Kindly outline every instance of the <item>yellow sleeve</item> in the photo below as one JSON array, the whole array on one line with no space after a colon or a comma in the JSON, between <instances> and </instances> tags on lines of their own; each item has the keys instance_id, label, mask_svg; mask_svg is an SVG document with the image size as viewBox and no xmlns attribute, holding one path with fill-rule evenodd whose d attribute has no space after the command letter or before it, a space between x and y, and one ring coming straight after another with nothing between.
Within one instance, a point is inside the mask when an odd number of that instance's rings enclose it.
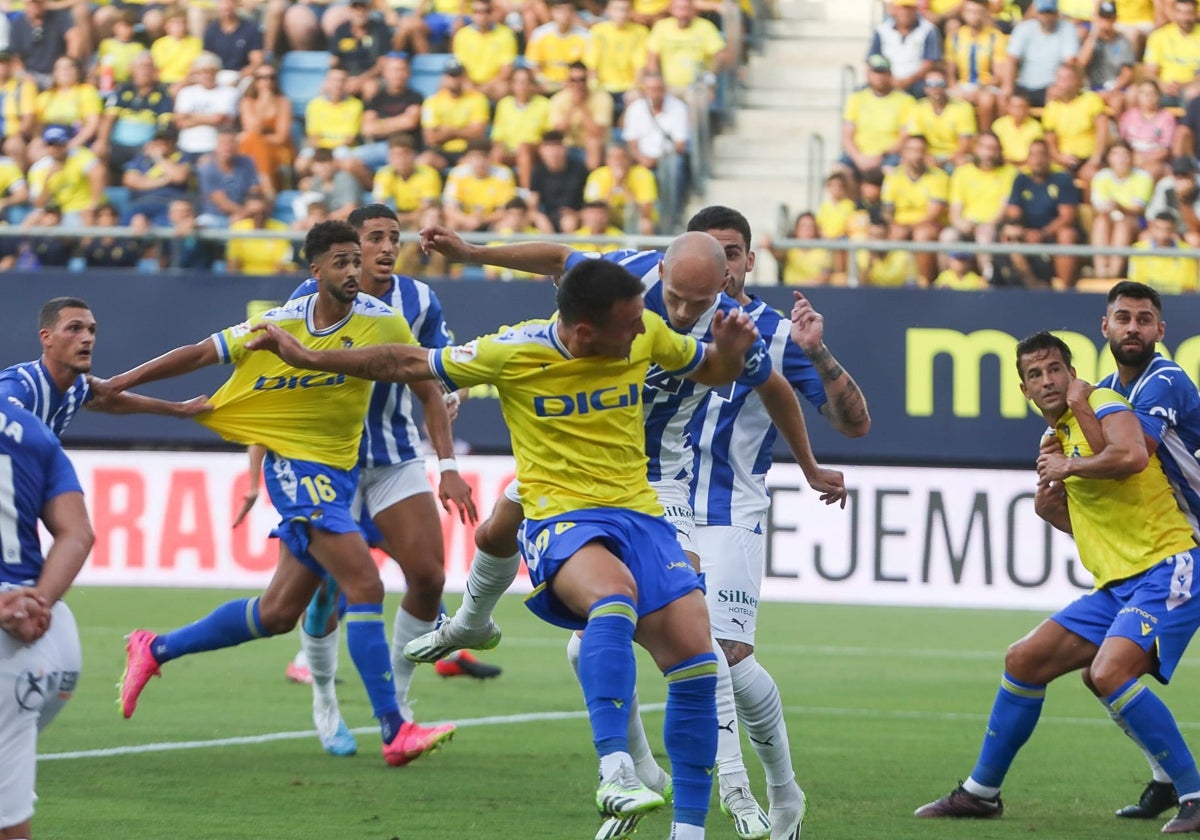
<instances>
[{"instance_id":1,"label":"yellow sleeve","mask_svg":"<svg viewBox=\"0 0 1200 840\"><path fill-rule=\"evenodd\" d=\"M471 123L481 122L486 123L489 121L489 107L487 98L483 94L479 94L472 98L469 118Z\"/></svg>"},{"instance_id":2,"label":"yellow sleeve","mask_svg":"<svg viewBox=\"0 0 1200 840\"><path fill-rule=\"evenodd\" d=\"M1055 132L1057 120L1061 105L1056 99L1055 101L1048 102L1043 111L1041 122L1045 132Z\"/></svg>"},{"instance_id":3,"label":"yellow sleeve","mask_svg":"<svg viewBox=\"0 0 1200 840\"><path fill-rule=\"evenodd\" d=\"M653 53L660 53L662 48L663 34L663 24L668 23L670 19L665 19L654 24L647 37L645 45L648 52Z\"/></svg>"},{"instance_id":4,"label":"yellow sleeve","mask_svg":"<svg viewBox=\"0 0 1200 840\"><path fill-rule=\"evenodd\" d=\"M498 341L498 336L494 334L476 339L463 345L444 347L430 352L431 366L443 385L450 390L498 382L513 349L513 345Z\"/></svg>"},{"instance_id":5,"label":"yellow sleeve","mask_svg":"<svg viewBox=\"0 0 1200 840\"><path fill-rule=\"evenodd\" d=\"M514 62L517 56L517 43L514 33L506 26L502 26L500 30L502 34L498 37L497 62L500 66L505 66Z\"/></svg>"},{"instance_id":6,"label":"yellow sleeve","mask_svg":"<svg viewBox=\"0 0 1200 840\"><path fill-rule=\"evenodd\" d=\"M958 167L950 178L949 195L949 203L959 205L964 204L967 184L967 177L970 171L963 167Z\"/></svg>"},{"instance_id":7,"label":"yellow sleeve","mask_svg":"<svg viewBox=\"0 0 1200 840\"><path fill-rule=\"evenodd\" d=\"M672 376L683 376L692 372L703 362L705 346L692 337L679 334L669 328L658 314L645 310L643 317L647 332L651 339L651 359Z\"/></svg>"},{"instance_id":8,"label":"yellow sleeve","mask_svg":"<svg viewBox=\"0 0 1200 840\"><path fill-rule=\"evenodd\" d=\"M589 202L603 200L607 197L607 191L605 187L604 178L605 173L602 168L598 168L588 175L584 189L584 201Z\"/></svg>"},{"instance_id":9,"label":"yellow sleeve","mask_svg":"<svg viewBox=\"0 0 1200 840\"><path fill-rule=\"evenodd\" d=\"M1111 176L1099 177L1100 172L1097 177L1093 179L1091 199L1092 205L1110 203L1114 201L1114 195L1113 182Z\"/></svg>"},{"instance_id":10,"label":"yellow sleeve","mask_svg":"<svg viewBox=\"0 0 1200 840\"><path fill-rule=\"evenodd\" d=\"M844 121L853 123L857 121L859 110L859 96L856 92L847 99L843 113L843 119Z\"/></svg>"},{"instance_id":11,"label":"yellow sleeve","mask_svg":"<svg viewBox=\"0 0 1200 840\"><path fill-rule=\"evenodd\" d=\"M647 168L640 166L636 166L631 169L630 176L630 188L636 202L642 204L655 202L658 198L657 184L653 173Z\"/></svg>"},{"instance_id":12,"label":"yellow sleeve","mask_svg":"<svg viewBox=\"0 0 1200 840\"><path fill-rule=\"evenodd\" d=\"M1165 30L1158 30L1150 34L1147 39L1143 60L1144 64L1156 66L1161 68L1163 61L1161 44Z\"/></svg>"},{"instance_id":13,"label":"yellow sleeve","mask_svg":"<svg viewBox=\"0 0 1200 840\"><path fill-rule=\"evenodd\" d=\"M974 109L967 103L963 102L959 108L960 116L958 131L959 137L968 136L974 136L978 130L978 125Z\"/></svg>"},{"instance_id":14,"label":"yellow sleeve","mask_svg":"<svg viewBox=\"0 0 1200 840\"><path fill-rule=\"evenodd\" d=\"M383 167L377 171L374 178L372 190L372 197L379 202L384 202L392 195L394 178L389 167Z\"/></svg>"},{"instance_id":15,"label":"yellow sleeve","mask_svg":"<svg viewBox=\"0 0 1200 840\"><path fill-rule=\"evenodd\" d=\"M725 48L725 40L715 26L706 20L709 24L704 30L704 40L705 54L706 58L710 59Z\"/></svg>"},{"instance_id":16,"label":"yellow sleeve","mask_svg":"<svg viewBox=\"0 0 1200 840\"><path fill-rule=\"evenodd\" d=\"M886 205L895 204L897 191L895 178L893 174L889 173L884 179L881 191L881 197L882 203Z\"/></svg>"},{"instance_id":17,"label":"yellow sleeve","mask_svg":"<svg viewBox=\"0 0 1200 840\"><path fill-rule=\"evenodd\" d=\"M237 364L246 353L245 346L246 342L253 336L251 329L254 324L263 320L263 315L230 327L212 335L212 339L217 349L220 363ZM230 242L230 251L238 241Z\"/></svg>"},{"instance_id":18,"label":"yellow sleeve","mask_svg":"<svg viewBox=\"0 0 1200 840\"><path fill-rule=\"evenodd\" d=\"M948 200L949 186L949 178L942 170L934 170L934 177L930 180L928 196L931 200L944 203Z\"/></svg>"},{"instance_id":19,"label":"yellow sleeve","mask_svg":"<svg viewBox=\"0 0 1200 840\"><path fill-rule=\"evenodd\" d=\"M101 114L102 108L102 102L98 90L93 86L89 84L79 85L80 112L83 117L97 116Z\"/></svg>"},{"instance_id":20,"label":"yellow sleeve","mask_svg":"<svg viewBox=\"0 0 1200 840\"><path fill-rule=\"evenodd\" d=\"M440 197L442 190L442 186L440 176L437 171L428 166L427 169L421 172L419 176L418 195L421 200L435 201Z\"/></svg>"},{"instance_id":21,"label":"yellow sleeve","mask_svg":"<svg viewBox=\"0 0 1200 840\"><path fill-rule=\"evenodd\" d=\"M390 344L397 344L420 345L403 314L397 310L393 310L394 316L380 319L379 343Z\"/></svg>"}]
</instances>

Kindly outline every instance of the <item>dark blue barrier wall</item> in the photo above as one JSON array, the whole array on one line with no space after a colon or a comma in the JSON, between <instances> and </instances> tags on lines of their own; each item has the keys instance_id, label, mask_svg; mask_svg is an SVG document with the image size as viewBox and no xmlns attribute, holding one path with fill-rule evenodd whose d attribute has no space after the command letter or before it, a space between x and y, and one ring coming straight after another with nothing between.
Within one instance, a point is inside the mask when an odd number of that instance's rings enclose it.
<instances>
[{"instance_id":1,"label":"dark blue barrier wall","mask_svg":"<svg viewBox=\"0 0 1200 840\"><path fill-rule=\"evenodd\" d=\"M874 423L870 436L850 442L831 432L815 413L808 414L815 450L826 461L923 464L1026 465L1032 462L1041 423L1030 413L1019 392L1011 355L1017 338L1041 329L1064 331L1076 354L1080 375L1090 379L1108 371L1097 349L1107 355L1099 330L1105 299L1094 295L1016 291L981 293L872 289L817 289L809 297L825 317L827 343L867 394ZM0 359L5 365L37 356L36 313L43 301L58 295L76 295L90 301L100 325L95 364L98 376L118 372L183 343L200 340L217 329L244 320L250 305L284 300L300 278L250 278L208 275L159 277L140 274L78 274L39 272L4 275L4 328L0 332ZM542 284L442 282L435 285L455 334L461 341L529 317L545 316L553 310L552 286ZM67 440L78 445L213 445L220 441L196 424L155 417L112 417L84 412L71 428ZM1200 298L1168 299L1166 345L1194 379L1200 371ZM455 433L481 451L506 451L509 439L494 399L479 399L465 406ZM216 368L145 388L146 393L181 399L217 389L227 372ZM791 306L789 289L762 289L763 297L785 311Z\"/></svg>"}]
</instances>

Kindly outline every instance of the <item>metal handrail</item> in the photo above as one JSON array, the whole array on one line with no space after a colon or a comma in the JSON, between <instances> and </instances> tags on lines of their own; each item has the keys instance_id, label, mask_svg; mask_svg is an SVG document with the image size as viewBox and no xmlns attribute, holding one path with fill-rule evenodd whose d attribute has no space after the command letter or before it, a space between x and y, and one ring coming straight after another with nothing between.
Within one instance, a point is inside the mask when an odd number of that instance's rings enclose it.
<instances>
[{"instance_id":1,"label":"metal handrail","mask_svg":"<svg viewBox=\"0 0 1200 840\"><path fill-rule=\"evenodd\" d=\"M842 66L839 93L839 116L845 112L846 103L849 97L857 87L857 73L854 66L847 63ZM844 137L839 131L839 147L841 154L845 155Z\"/></svg>"},{"instance_id":2,"label":"metal handrail","mask_svg":"<svg viewBox=\"0 0 1200 840\"><path fill-rule=\"evenodd\" d=\"M809 136L808 145L807 179L808 183L808 209L815 211L820 202L821 189L824 181L825 149L825 141L823 135L818 132L814 132Z\"/></svg>"}]
</instances>

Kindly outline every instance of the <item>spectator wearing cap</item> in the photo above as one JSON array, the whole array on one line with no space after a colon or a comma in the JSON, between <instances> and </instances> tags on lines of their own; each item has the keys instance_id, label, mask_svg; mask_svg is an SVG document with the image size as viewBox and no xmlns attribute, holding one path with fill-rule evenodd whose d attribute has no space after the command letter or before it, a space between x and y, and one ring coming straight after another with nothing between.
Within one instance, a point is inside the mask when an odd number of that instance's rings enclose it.
<instances>
[{"instance_id":1,"label":"spectator wearing cap","mask_svg":"<svg viewBox=\"0 0 1200 840\"><path fill-rule=\"evenodd\" d=\"M975 112L967 102L949 97L946 75L941 69L935 68L926 74L924 81L925 98L918 101L912 109L906 129L907 134L918 134L924 136L928 142L929 152L938 166L945 168L948 172L968 161L971 141L978 131Z\"/></svg>"},{"instance_id":2,"label":"spectator wearing cap","mask_svg":"<svg viewBox=\"0 0 1200 840\"><path fill-rule=\"evenodd\" d=\"M9 50L20 60L20 69L29 75L41 89L50 86L54 63L60 56L68 55L82 61L90 50L86 35L79 27L75 26L69 9L48 10L46 0L26 0L24 8L11 23Z\"/></svg>"},{"instance_id":3,"label":"spectator wearing cap","mask_svg":"<svg viewBox=\"0 0 1200 840\"><path fill-rule=\"evenodd\" d=\"M216 0L216 17L205 28L202 41L203 50L218 56L221 60L223 69L237 72L241 78L252 78L265 59L262 33L257 24L239 13L237 0Z\"/></svg>"},{"instance_id":4,"label":"spectator wearing cap","mask_svg":"<svg viewBox=\"0 0 1200 840\"><path fill-rule=\"evenodd\" d=\"M107 96L96 140L92 147L99 157L107 161L111 172L122 173L126 164L140 154L143 146L155 137L156 131L171 123L174 105L173 100L166 86L158 81L156 68L148 51L143 50L132 62L130 80L122 84Z\"/></svg>"},{"instance_id":5,"label":"spectator wearing cap","mask_svg":"<svg viewBox=\"0 0 1200 840\"><path fill-rule=\"evenodd\" d=\"M992 132L983 132L975 139L974 162L956 168L950 179L949 216L950 223L942 232L939 238L944 242L974 241L980 244L993 244L996 240L1017 173L1017 168L1003 161L1000 140ZM990 275L990 254L980 253L980 261L986 275Z\"/></svg>"},{"instance_id":6,"label":"spectator wearing cap","mask_svg":"<svg viewBox=\"0 0 1200 840\"><path fill-rule=\"evenodd\" d=\"M353 209L361 204L363 190L356 178L347 172L337 167L332 150L328 149L316 149L313 154L309 169L309 175L300 181L299 187L310 199L324 202L329 209L329 217L344 221Z\"/></svg>"},{"instance_id":7,"label":"spectator wearing cap","mask_svg":"<svg viewBox=\"0 0 1200 840\"><path fill-rule=\"evenodd\" d=\"M669 90L680 91L689 87L704 73L716 73L733 63L733 53L723 37L712 22L697 15L694 0L671 0L669 8L670 16L653 25L646 42L647 59L646 70L662 74Z\"/></svg>"},{"instance_id":8,"label":"spectator wearing cap","mask_svg":"<svg viewBox=\"0 0 1200 840\"><path fill-rule=\"evenodd\" d=\"M1151 32L1147 39L1143 62L1143 76L1157 79L1161 85L1164 104L1168 107L1180 106L1189 97L1188 88L1194 81L1200 69L1200 30L1196 30L1197 8L1196 0L1176 0L1172 5L1172 21Z\"/></svg>"},{"instance_id":9,"label":"spectator wearing cap","mask_svg":"<svg viewBox=\"0 0 1200 840\"><path fill-rule=\"evenodd\" d=\"M1063 167L1084 181L1090 181L1103 164L1103 155L1108 144L1109 120L1104 102L1098 94L1082 88L1079 71L1074 63L1065 63L1060 67L1056 77L1053 98L1047 102L1042 119L1053 163Z\"/></svg>"},{"instance_id":10,"label":"spectator wearing cap","mask_svg":"<svg viewBox=\"0 0 1200 840\"><path fill-rule=\"evenodd\" d=\"M593 82L613 96L615 109L618 116L625 106L625 94L636 87L639 74L646 63L646 42L649 32L646 26L631 20L631 0L608 0L604 19L591 27L588 50L584 60Z\"/></svg>"},{"instance_id":11,"label":"spectator wearing cap","mask_svg":"<svg viewBox=\"0 0 1200 840\"><path fill-rule=\"evenodd\" d=\"M130 204L122 223L127 224L140 215L147 224L163 227L169 223L168 214L170 202L189 198L189 187L194 171L176 147L177 131L171 126L165 125L159 128L151 140L145 143L143 151L123 166L121 184L130 190Z\"/></svg>"},{"instance_id":12,"label":"spectator wearing cap","mask_svg":"<svg viewBox=\"0 0 1200 840\"><path fill-rule=\"evenodd\" d=\"M203 40L187 33L187 12L181 8L175 8L168 12L164 21L165 34L153 42L150 49L161 80L176 94L189 80L189 73L201 73L199 60L202 55L211 56L215 62L214 81L216 72L222 69L221 59L211 53L204 53Z\"/></svg>"},{"instance_id":13,"label":"spectator wearing cap","mask_svg":"<svg viewBox=\"0 0 1200 840\"><path fill-rule=\"evenodd\" d=\"M1167 173L1177 126L1175 115L1161 106L1161 94L1157 83L1152 79L1146 79L1134 86L1133 106L1122 114L1118 123L1120 137L1129 143L1133 151L1134 166L1147 172L1152 178L1157 179Z\"/></svg>"},{"instance_id":14,"label":"spectator wearing cap","mask_svg":"<svg viewBox=\"0 0 1200 840\"><path fill-rule=\"evenodd\" d=\"M471 140L459 163L448 174L443 192L442 203L448 225L454 228L471 231L485 230L498 221L507 202L516 196L516 183L512 171L506 167L493 164L489 161L490 143L485 137Z\"/></svg>"},{"instance_id":15,"label":"spectator wearing cap","mask_svg":"<svg viewBox=\"0 0 1200 840\"><path fill-rule=\"evenodd\" d=\"M246 216L245 202L248 194L256 188L268 196L274 196L269 180L259 173L252 159L237 152L237 132L231 128L223 128L218 133L214 151L200 159L196 167L200 207L199 224L204 227L221 227Z\"/></svg>"},{"instance_id":16,"label":"spectator wearing cap","mask_svg":"<svg viewBox=\"0 0 1200 840\"><path fill-rule=\"evenodd\" d=\"M965 0L961 7L962 24L947 35L944 46L949 94L975 106L981 130L987 130L997 115L999 100L999 68L1006 60L1007 36L993 25L986 0Z\"/></svg>"},{"instance_id":17,"label":"spectator wearing cap","mask_svg":"<svg viewBox=\"0 0 1200 840\"><path fill-rule=\"evenodd\" d=\"M969 253L961 252L950 252L947 256L948 267L938 274L933 284L935 288L947 289L961 291L980 291L988 288L988 283L975 269L973 257Z\"/></svg>"},{"instance_id":18,"label":"spectator wearing cap","mask_svg":"<svg viewBox=\"0 0 1200 840\"><path fill-rule=\"evenodd\" d=\"M520 188L528 190L530 186L537 146L550 126L550 101L536 92L532 70L522 66L514 71L511 78L512 93L499 101L492 124L493 157L496 162L515 168Z\"/></svg>"},{"instance_id":19,"label":"spectator wearing cap","mask_svg":"<svg viewBox=\"0 0 1200 840\"><path fill-rule=\"evenodd\" d=\"M422 53L430 52L432 46L442 47L449 44L454 32L468 22L467 12L468 0L418 0L414 13L399 18L392 45L395 50Z\"/></svg>"},{"instance_id":20,"label":"spectator wearing cap","mask_svg":"<svg viewBox=\"0 0 1200 840\"><path fill-rule=\"evenodd\" d=\"M588 169L592 170L600 165L612 125L613 103L612 98L605 90L589 88L587 67L580 61L570 66L566 87L550 98L550 124L552 129L563 132L566 145L570 153L582 158Z\"/></svg>"},{"instance_id":21,"label":"spectator wearing cap","mask_svg":"<svg viewBox=\"0 0 1200 840\"><path fill-rule=\"evenodd\" d=\"M853 177L868 169L895 166L899 159L900 148L915 102L912 96L894 86L890 63L883 55L871 55L867 62L867 85L849 96L843 111L842 135L844 151L839 164Z\"/></svg>"},{"instance_id":22,"label":"spectator wearing cap","mask_svg":"<svg viewBox=\"0 0 1200 840\"><path fill-rule=\"evenodd\" d=\"M26 142L35 135L36 127L35 103L37 94L35 82L15 72L13 52L0 51L0 141L3 145L1 151L24 168L26 164Z\"/></svg>"},{"instance_id":23,"label":"spectator wearing cap","mask_svg":"<svg viewBox=\"0 0 1200 840\"><path fill-rule=\"evenodd\" d=\"M470 140L484 137L488 127L490 111L486 95L466 87L465 67L452 57L447 63L442 75L439 90L425 100L422 106L421 123L426 148L422 161L441 171L455 164L465 151Z\"/></svg>"},{"instance_id":24,"label":"spectator wearing cap","mask_svg":"<svg viewBox=\"0 0 1200 840\"><path fill-rule=\"evenodd\" d=\"M610 209L610 222L628 232L648 235L653 233L657 220L656 204L658 199L657 185L653 173L641 165L631 163L628 153L622 145L610 144L606 150L604 164L590 173L584 188L584 202L605 201Z\"/></svg>"},{"instance_id":25,"label":"spectator wearing cap","mask_svg":"<svg viewBox=\"0 0 1200 840\"><path fill-rule=\"evenodd\" d=\"M226 250L226 269L229 273L264 276L282 274L290 271L295 267L292 263L293 250L290 241L284 238L256 238L251 236L233 239L228 242ZM289 229L286 224L270 217L268 197L259 190L251 190L245 197L244 216L230 225L230 230L236 232L270 231L285 232Z\"/></svg>"},{"instance_id":26,"label":"spectator wearing cap","mask_svg":"<svg viewBox=\"0 0 1200 840\"><path fill-rule=\"evenodd\" d=\"M1125 98L1133 80L1137 53L1131 41L1117 30L1115 23L1117 12L1113 2L1106 0L1099 4L1095 18L1086 37L1083 41L1078 58L1079 67L1084 68L1088 87L1099 94L1114 115L1120 115L1125 107Z\"/></svg>"},{"instance_id":27,"label":"spectator wearing cap","mask_svg":"<svg viewBox=\"0 0 1200 840\"><path fill-rule=\"evenodd\" d=\"M442 180L436 169L417 161L417 143L411 134L397 134L389 141L387 163L375 173L372 194L375 201L392 207L400 218L400 223L403 229L414 229L419 215L424 208L439 203L442 195Z\"/></svg>"},{"instance_id":28,"label":"spectator wearing cap","mask_svg":"<svg viewBox=\"0 0 1200 840\"><path fill-rule=\"evenodd\" d=\"M43 131L42 140L46 148L46 155L31 166L27 176L34 209L25 222L30 225L41 224L46 206L53 204L61 210L63 223L69 226L90 225L95 209L101 204L107 180L107 173L104 166L89 148L69 145L70 131L63 126L50 126Z\"/></svg>"},{"instance_id":29,"label":"spectator wearing cap","mask_svg":"<svg viewBox=\"0 0 1200 840\"><path fill-rule=\"evenodd\" d=\"M1016 92L1022 93L1035 108L1046 105L1048 88L1053 84L1059 67L1064 63L1076 60L1080 47L1076 26L1059 16L1057 0L1034 0L1035 16L1019 23L1014 28L1007 47L1008 58L1001 88L1006 96Z\"/></svg>"},{"instance_id":30,"label":"spectator wearing cap","mask_svg":"<svg viewBox=\"0 0 1200 840\"><path fill-rule=\"evenodd\" d=\"M181 151L193 158L213 152L216 147L218 130L232 127L238 112L237 107L238 93L235 88L217 85L216 74L221 68L220 58L210 53L202 53L192 64L193 75L196 81L180 89L175 96L174 107L174 125L180 130L178 144Z\"/></svg>"},{"instance_id":31,"label":"spectator wearing cap","mask_svg":"<svg viewBox=\"0 0 1200 840\"><path fill-rule=\"evenodd\" d=\"M1028 97L1021 93L1014 93L1008 98L1006 114L995 121L992 126L992 130L1000 140L1005 161L1016 166L1023 166L1028 158L1030 144L1035 140L1043 139L1045 133L1041 122L1031 115L1031 109Z\"/></svg>"},{"instance_id":32,"label":"spectator wearing cap","mask_svg":"<svg viewBox=\"0 0 1200 840\"><path fill-rule=\"evenodd\" d=\"M1052 170L1049 149L1045 140L1035 140L1030 145L1028 160L1028 171L1019 173L1015 179L1005 218L1022 225L1024 241L1031 244L1075 244L1082 239L1078 217L1080 198L1071 173ZM1070 286L1076 281L1078 259L1072 256L1056 256L1052 259L1054 276Z\"/></svg>"},{"instance_id":33,"label":"spectator wearing cap","mask_svg":"<svg viewBox=\"0 0 1200 840\"><path fill-rule=\"evenodd\" d=\"M892 16L877 27L868 50L868 56L883 55L890 64L895 86L918 98L924 96L923 83L926 76L942 58L942 40L936 27L918 14L918 0L896 0L892 4Z\"/></svg>"},{"instance_id":34,"label":"spectator wearing cap","mask_svg":"<svg viewBox=\"0 0 1200 840\"><path fill-rule=\"evenodd\" d=\"M238 103L239 122L238 151L252 159L261 176L268 180L276 191L292 183L292 166L296 156L291 133L293 118L293 111L290 99L282 93L278 78L278 70L272 64L259 65Z\"/></svg>"},{"instance_id":35,"label":"spectator wearing cap","mask_svg":"<svg viewBox=\"0 0 1200 840\"><path fill-rule=\"evenodd\" d=\"M1156 183L1154 191L1146 207L1146 217L1153 220L1164 213L1170 214L1175 221L1177 232L1191 247L1200 247L1200 178L1197 174L1194 160L1189 156L1181 156L1173 160L1170 174L1162 178Z\"/></svg>"},{"instance_id":36,"label":"spectator wearing cap","mask_svg":"<svg viewBox=\"0 0 1200 840\"><path fill-rule=\"evenodd\" d=\"M102 107L99 93L94 86L81 80L78 66L73 58L62 56L55 62L51 86L39 94L35 101L35 111L39 130L51 125L60 125L68 128L72 134L70 146L87 146L96 138Z\"/></svg>"},{"instance_id":37,"label":"spectator wearing cap","mask_svg":"<svg viewBox=\"0 0 1200 840\"><path fill-rule=\"evenodd\" d=\"M347 94L348 76L345 70L339 67L331 67L325 76L320 95L310 100L306 107L304 118L306 145L298 154L296 164L297 174L302 177L308 174L312 151L322 148L331 150L339 166L352 174L364 185L370 185L371 177L363 162L352 154L362 130L363 101Z\"/></svg>"},{"instance_id":38,"label":"spectator wearing cap","mask_svg":"<svg viewBox=\"0 0 1200 840\"><path fill-rule=\"evenodd\" d=\"M1197 262L1195 258L1178 256L1171 253L1181 247L1176 228L1176 217L1165 211L1153 216L1147 228L1147 236L1132 247L1145 253L1130 257L1127 279L1151 285L1161 294L1175 294L1200 291L1197 276Z\"/></svg>"},{"instance_id":39,"label":"spectator wearing cap","mask_svg":"<svg viewBox=\"0 0 1200 840\"><path fill-rule=\"evenodd\" d=\"M392 48L392 34L385 22L370 15L370 4L365 0L351 0L349 7L349 19L339 25L330 41L331 66L344 70L347 74L346 93L365 101L370 99L378 92L383 58Z\"/></svg>"},{"instance_id":40,"label":"spectator wearing cap","mask_svg":"<svg viewBox=\"0 0 1200 840\"><path fill-rule=\"evenodd\" d=\"M547 219L554 229L564 233L576 230L580 224L579 212L583 204L583 192L589 174L585 165L579 160L568 155L562 132L551 130L544 134L538 148L538 160L533 169L530 188L530 206Z\"/></svg>"},{"instance_id":41,"label":"spectator wearing cap","mask_svg":"<svg viewBox=\"0 0 1200 840\"><path fill-rule=\"evenodd\" d=\"M471 0L471 22L456 31L452 40L452 53L465 68L468 80L475 89L485 94L491 102L497 102L508 94L515 61L518 54L516 36L508 26L493 21L493 10L490 0Z\"/></svg>"},{"instance_id":42,"label":"spectator wearing cap","mask_svg":"<svg viewBox=\"0 0 1200 840\"><path fill-rule=\"evenodd\" d=\"M363 143L354 149L354 154L371 172L388 162L388 140L398 134L416 135L420 132L421 110L424 97L409 86L411 71L407 56L393 51L384 57L381 69L381 84L374 97L364 103L362 126Z\"/></svg>"},{"instance_id":43,"label":"spectator wearing cap","mask_svg":"<svg viewBox=\"0 0 1200 840\"><path fill-rule=\"evenodd\" d=\"M885 177L882 192L884 215L889 223L888 239L898 241L931 242L937 240L945 223L949 191L949 178L943 170L928 165L928 143L922 135L906 136L901 153L901 164ZM919 272L926 283L933 282L936 270L936 253L923 252L916 255Z\"/></svg>"},{"instance_id":44,"label":"spectator wearing cap","mask_svg":"<svg viewBox=\"0 0 1200 840\"><path fill-rule=\"evenodd\" d=\"M589 39L588 31L576 24L574 4L569 0L550 0L550 21L540 26L529 35L524 55L526 62L535 70L540 87L548 93L562 89L567 81L571 65L582 61L587 54Z\"/></svg>"}]
</instances>

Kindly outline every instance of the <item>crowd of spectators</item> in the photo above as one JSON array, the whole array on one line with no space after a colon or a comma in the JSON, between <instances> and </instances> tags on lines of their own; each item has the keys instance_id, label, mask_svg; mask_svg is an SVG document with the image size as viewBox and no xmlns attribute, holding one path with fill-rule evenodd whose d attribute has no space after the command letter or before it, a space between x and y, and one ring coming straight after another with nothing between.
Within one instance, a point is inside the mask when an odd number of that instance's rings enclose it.
<instances>
[{"instance_id":1,"label":"crowd of spectators","mask_svg":"<svg viewBox=\"0 0 1200 840\"><path fill-rule=\"evenodd\" d=\"M342 218L366 200L392 205L409 229L442 219L465 231L649 234L676 223L687 185L691 116L680 96L733 60L724 36L721 0L529 0L200 0L160 3L141 0L9 0L0 16L0 223L15 229L126 226L128 237L0 236L0 269L40 265L224 267L242 273L272 273L288 268L302 257L284 238L234 239L227 247L196 236L205 229L302 231L324 218ZM299 101L285 79L289 52L328 55L318 94ZM417 91L410 83L417 53L442 55L436 90ZM174 227L174 240L155 243L144 235L151 227Z\"/></svg>"},{"instance_id":2,"label":"crowd of spectators","mask_svg":"<svg viewBox=\"0 0 1200 840\"><path fill-rule=\"evenodd\" d=\"M890 251L876 246L862 248L851 267L843 251L773 248L785 284L833 283L853 272L862 285L935 285L966 290L991 286L1072 287L1084 276L1101 285L1122 277L1153 277L1156 288L1168 292L1197 291L1197 261L1170 253L1181 247L1200 247L1200 74L1200 41L1195 0L944 0L891 0L866 52L866 86L849 96L843 112L843 155L818 208L798 215L792 234L795 239L856 239L1132 247L1148 253L1131 257L1030 256Z\"/></svg>"}]
</instances>

